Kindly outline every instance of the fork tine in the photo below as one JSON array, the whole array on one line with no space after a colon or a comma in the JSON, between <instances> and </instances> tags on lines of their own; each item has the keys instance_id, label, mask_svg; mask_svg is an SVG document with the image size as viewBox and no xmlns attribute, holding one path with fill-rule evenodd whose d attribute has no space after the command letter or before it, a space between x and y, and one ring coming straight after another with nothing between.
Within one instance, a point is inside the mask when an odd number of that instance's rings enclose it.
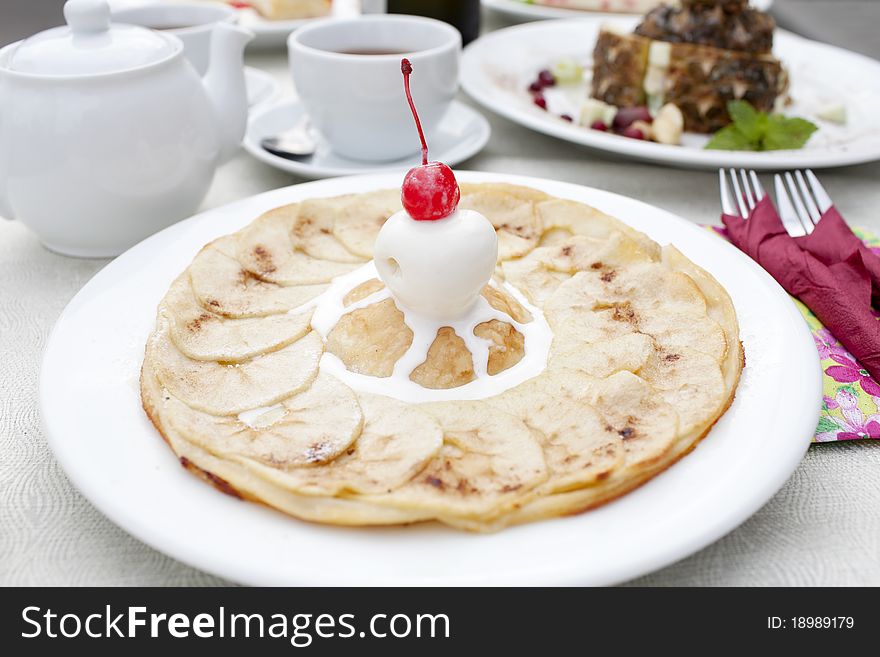
<instances>
[{"instance_id":1,"label":"fork tine","mask_svg":"<svg viewBox=\"0 0 880 657\"><path fill-rule=\"evenodd\" d=\"M758 202L766 196L766 193L761 184L755 171L750 169L749 173L756 195Z\"/></svg>"},{"instance_id":2,"label":"fork tine","mask_svg":"<svg viewBox=\"0 0 880 657\"><path fill-rule=\"evenodd\" d=\"M719 189L722 211L725 214L733 216L741 216L736 208L727 183L725 171L723 169L719 169Z\"/></svg>"},{"instance_id":3,"label":"fork tine","mask_svg":"<svg viewBox=\"0 0 880 657\"><path fill-rule=\"evenodd\" d=\"M806 175L819 208L822 213L826 212L833 204L832 200L813 172L807 168Z\"/></svg>"},{"instance_id":4,"label":"fork tine","mask_svg":"<svg viewBox=\"0 0 880 657\"><path fill-rule=\"evenodd\" d=\"M775 189L780 218L786 230L793 237L807 235L799 219L786 190L781 176L777 173L774 178Z\"/></svg>"},{"instance_id":5,"label":"fork tine","mask_svg":"<svg viewBox=\"0 0 880 657\"><path fill-rule=\"evenodd\" d=\"M808 187L801 171L797 169L795 176L810 219L813 224L815 224L819 221L821 214Z\"/></svg>"},{"instance_id":6,"label":"fork tine","mask_svg":"<svg viewBox=\"0 0 880 657\"><path fill-rule=\"evenodd\" d=\"M739 173L742 183L744 194L745 199L751 211L756 207L756 201L753 195L748 178L744 169L740 169Z\"/></svg>"},{"instance_id":7,"label":"fork tine","mask_svg":"<svg viewBox=\"0 0 880 657\"><path fill-rule=\"evenodd\" d=\"M743 196L735 170L731 168L729 171L731 180L733 186L735 199L740 211L740 214L744 219L749 217L749 210Z\"/></svg>"},{"instance_id":8,"label":"fork tine","mask_svg":"<svg viewBox=\"0 0 880 657\"><path fill-rule=\"evenodd\" d=\"M812 233L813 224L810 219L799 193L793 178L790 172L786 172L784 177L790 196L792 202L796 211L797 216L807 234Z\"/></svg>"}]
</instances>

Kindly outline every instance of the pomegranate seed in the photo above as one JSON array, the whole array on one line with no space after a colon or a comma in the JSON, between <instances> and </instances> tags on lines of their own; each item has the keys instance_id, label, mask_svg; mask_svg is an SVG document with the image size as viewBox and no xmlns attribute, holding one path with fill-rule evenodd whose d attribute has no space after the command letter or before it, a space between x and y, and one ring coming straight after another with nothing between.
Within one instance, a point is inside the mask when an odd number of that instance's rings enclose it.
<instances>
[{"instance_id":1,"label":"pomegranate seed","mask_svg":"<svg viewBox=\"0 0 880 657\"><path fill-rule=\"evenodd\" d=\"M543 91L544 86L537 81L531 83L528 88L529 91L533 93L539 93Z\"/></svg>"},{"instance_id":2,"label":"pomegranate seed","mask_svg":"<svg viewBox=\"0 0 880 657\"><path fill-rule=\"evenodd\" d=\"M591 129L600 131L605 132L608 130L608 126L604 122L600 120L595 120L590 126Z\"/></svg>"},{"instance_id":3,"label":"pomegranate seed","mask_svg":"<svg viewBox=\"0 0 880 657\"><path fill-rule=\"evenodd\" d=\"M619 109L614 118L612 126L616 131L621 131L630 126L635 121L640 120L650 124L653 120L647 108L639 106Z\"/></svg>"},{"instance_id":4,"label":"pomegranate seed","mask_svg":"<svg viewBox=\"0 0 880 657\"><path fill-rule=\"evenodd\" d=\"M556 80L551 71L546 69L539 71L538 77L538 81L542 86L547 87L556 85Z\"/></svg>"},{"instance_id":5,"label":"pomegranate seed","mask_svg":"<svg viewBox=\"0 0 880 657\"><path fill-rule=\"evenodd\" d=\"M405 94L415 121L422 148L422 165L409 170L404 179L401 191L401 200L403 206L412 218L419 221L440 219L454 213L460 200L460 191L453 172L447 165L437 162L428 163L428 148L418 115L411 94L409 79L412 69L411 63L405 57L401 62L401 70L404 77Z\"/></svg>"},{"instance_id":6,"label":"pomegranate seed","mask_svg":"<svg viewBox=\"0 0 880 657\"><path fill-rule=\"evenodd\" d=\"M547 104L546 100L543 95L537 94L539 95L535 95L533 100L535 105L536 105L542 109L547 109Z\"/></svg>"},{"instance_id":7,"label":"pomegranate seed","mask_svg":"<svg viewBox=\"0 0 880 657\"><path fill-rule=\"evenodd\" d=\"M563 120L569 122L573 122L573 118L571 115L567 114L563 114L559 117Z\"/></svg>"},{"instance_id":8,"label":"pomegranate seed","mask_svg":"<svg viewBox=\"0 0 880 657\"><path fill-rule=\"evenodd\" d=\"M620 134L625 137L640 140L644 140L644 134L640 129L632 127L626 127Z\"/></svg>"}]
</instances>

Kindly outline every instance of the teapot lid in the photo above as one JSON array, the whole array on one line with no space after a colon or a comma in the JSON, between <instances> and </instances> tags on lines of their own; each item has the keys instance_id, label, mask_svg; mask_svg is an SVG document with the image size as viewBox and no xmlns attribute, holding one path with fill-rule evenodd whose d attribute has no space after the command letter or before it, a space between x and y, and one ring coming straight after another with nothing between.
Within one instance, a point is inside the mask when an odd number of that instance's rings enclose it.
<instances>
[{"instance_id":1,"label":"teapot lid","mask_svg":"<svg viewBox=\"0 0 880 657\"><path fill-rule=\"evenodd\" d=\"M105 0L68 0L63 8L67 25L39 33L21 42L12 54L9 63L9 69L23 73L68 76L112 73L141 67L161 61L178 51L181 47L165 36L146 28L131 25L111 24L109 3Z\"/></svg>"}]
</instances>

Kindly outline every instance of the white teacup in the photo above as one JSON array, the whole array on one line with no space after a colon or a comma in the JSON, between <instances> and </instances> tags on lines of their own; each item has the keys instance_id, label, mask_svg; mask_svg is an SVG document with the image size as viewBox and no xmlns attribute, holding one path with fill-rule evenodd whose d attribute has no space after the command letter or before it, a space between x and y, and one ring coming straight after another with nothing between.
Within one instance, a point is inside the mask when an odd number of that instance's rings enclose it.
<instances>
[{"instance_id":1,"label":"white teacup","mask_svg":"<svg viewBox=\"0 0 880 657\"><path fill-rule=\"evenodd\" d=\"M219 22L234 23L237 19L237 13L232 7L216 4L152 4L116 10L112 13L112 22L132 24L162 31L175 35L183 42L185 55L201 76L206 73L210 59L210 46L213 26Z\"/></svg>"},{"instance_id":2,"label":"white teacup","mask_svg":"<svg viewBox=\"0 0 880 657\"><path fill-rule=\"evenodd\" d=\"M446 113L458 89L461 36L455 28L440 21L420 17L397 15L373 15L350 19L323 19L309 24L292 33L288 39L289 58L294 84L301 100L315 127L319 130L335 152L345 157L368 161L388 161L402 158L418 151L420 144L404 91L401 63L403 56L411 61L413 68L411 83L413 97L428 139Z\"/></svg>"}]
</instances>

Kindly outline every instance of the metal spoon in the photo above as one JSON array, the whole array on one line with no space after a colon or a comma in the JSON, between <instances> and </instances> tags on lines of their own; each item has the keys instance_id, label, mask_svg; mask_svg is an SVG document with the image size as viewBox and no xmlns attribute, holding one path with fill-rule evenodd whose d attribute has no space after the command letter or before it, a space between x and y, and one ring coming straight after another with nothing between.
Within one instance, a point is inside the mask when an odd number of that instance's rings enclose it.
<instances>
[{"instance_id":1,"label":"metal spoon","mask_svg":"<svg viewBox=\"0 0 880 657\"><path fill-rule=\"evenodd\" d=\"M260 143L263 148L274 155L290 159L302 159L314 154L317 147L316 141L312 133L309 117L304 114L293 128L278 135L263 138Z\"/></svg>"}]
</instances>

